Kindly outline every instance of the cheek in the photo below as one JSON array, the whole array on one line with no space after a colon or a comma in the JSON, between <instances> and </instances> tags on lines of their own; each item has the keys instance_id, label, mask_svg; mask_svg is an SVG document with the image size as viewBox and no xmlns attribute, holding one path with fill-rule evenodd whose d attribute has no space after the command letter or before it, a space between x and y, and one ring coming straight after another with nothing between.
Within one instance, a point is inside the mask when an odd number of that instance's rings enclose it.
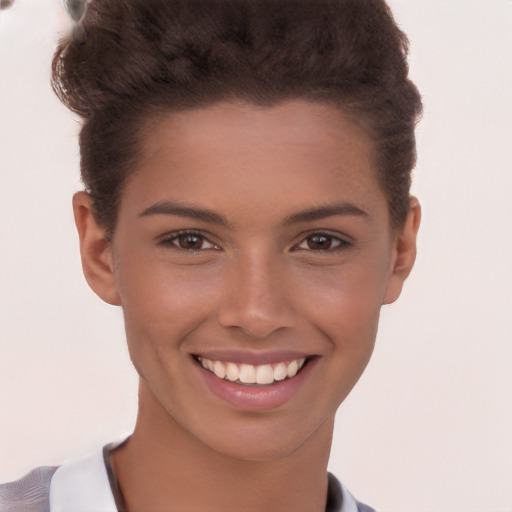
<instances>
[{"instance_id":1,"label":"cheek","mask_svg":"<svg viewBox=\"0 0 512 512\"><path fill-rule=\"evenodd\" d=\"M362 375L370 360L374 349L380 313L380 287L376 288L375 280L366 274L360 275L355 271L339 274L322 283L322 293L316 293L316 307L311 308L310 320L329 342L330 350L322 370L324 382L329 382L333 394L323 393L316 398L323 404L322 406L334 415L338 407L347 397Z\"/></svg>"},{"instance_id":2,"label":"cheek","mask_svg":"<svg viewBox=\"0 0 512 512\"><path fill-rule=\"evenodd\" d=\"M119 266L117 274L118 288L122 303L126 330L130 351L140 351L145 348L160 349L177 344L200 325L210 312L210 305L214 301L212 297L219 288L220 274L215 269L199 266L181 268L161 261L154 261L143 268L137 266L137 262L128 260Z\"/></svg>"},{"instance_id":3,"label":"cheek","mask_svg":"<svg viewBox=\"0 0 512 512\"><path fill-rule=\"evenodd\" d=\"M387 274L383 265L347 265L342 268L334 268L330 271L323 269L307 279L303 278L301 285L304 308L308 315L308 320L330 340L332 355L349 373L353 369L357 372L365 367L373 350L378 324L383 295L387 285Z\"/></svg>"}]
</instances>

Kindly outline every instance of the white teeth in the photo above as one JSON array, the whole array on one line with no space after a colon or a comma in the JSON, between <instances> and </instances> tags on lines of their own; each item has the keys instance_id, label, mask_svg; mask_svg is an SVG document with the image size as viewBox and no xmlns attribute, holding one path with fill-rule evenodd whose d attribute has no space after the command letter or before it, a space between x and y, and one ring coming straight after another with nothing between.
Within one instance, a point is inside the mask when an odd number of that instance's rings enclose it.
<instances>
[{"instance_id":1,"label":"white teeth","mask_svg":"<svg viewBox=\"0 0 512 512\"><path fill-rule=\"evenodd\" d=\"M215 361L213 364L213 371L217 377L221 378L222 380L226 375L226 370L223 363L219 361Z\"/></svg>"},{"instance_id":2,"label":"white teeth","mask_svg":"<svg viewBox=\"0 0 512 512\"><path fill-rule=\"evenodd\" d=\"M299 367L298 362L297 360L290 362L287 368L287 375L288 377L292 377L296 375L298 371Z\"/></svg>"},{"instance_id":3,"label":"white teeth","mask_svg":"<svg viewBox=\"0 0 512 512\"><path fill-rule=\"evenodd\" d=\"M243 383L246 384L251 384L256 383L256 370L255 366L247 364L242 364L240 368L239 380Z\"/></svg>"},{"instance_id":4,"label":"white teeth","mask_svg":"<svg viewBox=\"0 0 512 512\"><path fill-rule=\"evenodd\" d=\"M256 367L256 380L257 384L271 384L274 380L274 372L271 365L262 365Z\"/></svg>"},{"instance_id":5,"label":"white teeth","mask_svg":"<svg viewBox=\"0 0 512 512\"><path fill-rule=\"evenodd\" d=\"M284 364L286 363L279 363L274 370L274 379L278 381L284 380L287 376L287 365Z\"/></svg>"},{"instance_id":6,"label":"white teeth","mask_svg":"<svg viewBox=\"0 0 512 512\"><path fill-rule=\"evenodd\" d=\"M238 366L234 363L230 362L228 364L227 362L226 373L226 378L231 381L235 381L239 379L239 374L240 374Z\"/></svg>"},{"instance_id":7,"label":"white teeth","mask_svg":"<svg viewBox=\"0 0 512 512\"><path fill-rule=\"evenodd\" d=\"M287 363L283 362L279 363L274 366L270 364L257 365L247 364L241 364L230 362L215 361L203 358L198 358L201 365L221 379L226 379L232 382L240 382L244 384L251 384L268 385L285 379L294 377L303 366L306 360L305 358L298 359Z\"/></svg>"}]
</instances>

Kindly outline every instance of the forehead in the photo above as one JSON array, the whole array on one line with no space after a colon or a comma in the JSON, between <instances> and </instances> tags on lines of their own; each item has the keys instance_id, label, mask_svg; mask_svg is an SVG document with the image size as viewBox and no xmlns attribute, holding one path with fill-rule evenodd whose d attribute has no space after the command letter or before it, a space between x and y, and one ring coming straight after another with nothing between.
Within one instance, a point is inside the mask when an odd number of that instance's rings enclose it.
<instances>
[{"instance_id":1,"label":"forehead","mask_svg":"<svg viewBox=\"0 0 512 512\"><path fill-rule=\"evenodd\" d=\"M289 206L290 210L301 207L350 199L358 201L361 208L371 210L375 196L382 196L375 172L373 143L360 127L350 121L335 107L295 99L269 108L240 102L224 103L206 108L171 114L156 121L143 135L143 154L133 175L128 181L125 194L131 194L133 200L146 207L155 202L171 198L183 201L207 203L212 207L216 207L215 201L229 200L231 206L246 209L251 205L272 208Z\"/></svg>"},{"instance_id":2,"label":"forehead","mask_svg":"<svg viewBox=\"0 0 512 512\"><path fill-rule=\"evenodd\" d=\"M362 128L347 119L340 109L327 105L300 100L291 100L270 107L257 105L240 101L221 103L207 108L188 110L171 114L158 120L145 137L145 157L150 159L163 153L168 146L174 142L185 148L193 147L220 152L230 146L234 157L235 151L256 152L262 148L294 146L298 152L303 148L305 153L315 149L332 150L336 146L347 160L350 156L366 157L368 166L373 164L373 144Z\"/></svg>"}]
</instances>

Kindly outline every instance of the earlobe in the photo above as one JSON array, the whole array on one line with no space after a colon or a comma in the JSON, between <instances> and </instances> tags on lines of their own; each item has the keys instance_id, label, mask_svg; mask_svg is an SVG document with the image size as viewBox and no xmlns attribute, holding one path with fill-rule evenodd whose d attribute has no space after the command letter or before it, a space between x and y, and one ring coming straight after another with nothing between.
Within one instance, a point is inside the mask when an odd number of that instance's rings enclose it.
<instances>
[{"instance_id":1,"label":"earlobe","mask_svg":"<svg viewBox=\"0 0 512 512\"><path fill-rule=\"evenodd\" d=\"M114 277L111 244L103 228L98 224L92 208L92 200L88 193L82 191L76 193L73 198L73 207L75 222L79 234L81 259L84 275L91 289L104 301L112 305L117 305L121 304Z\"/></svg>"},{"instance_id":2,"label":"earlobe","mask_svg":"<svg viewBox=\"0 0 512 512\"><path fill-rule=\"evenodd\" d=\"M421 219L421 207L416 197L411 196L410 201L410 208L404 225L401 231L398 235L394 243L393 265L387 288L384 297L383 304L389 304L397 300L401 293L404 282L412 270L416 257L416 245L417 235Z\"/></svg>"}]
</instances>

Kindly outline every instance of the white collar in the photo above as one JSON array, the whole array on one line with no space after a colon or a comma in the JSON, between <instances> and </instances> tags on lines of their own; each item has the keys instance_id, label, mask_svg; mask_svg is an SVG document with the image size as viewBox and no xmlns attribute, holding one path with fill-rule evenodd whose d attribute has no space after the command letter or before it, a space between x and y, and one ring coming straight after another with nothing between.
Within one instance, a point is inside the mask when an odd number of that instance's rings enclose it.
<instances>
[{"instance_id":1,"label":"white collar","mask_svg":"<svg viewBox=\"0 0 512 512\"><path fill-rule=\"evenodd\" d=\"M50 512L117 512L104 462L102 449L93 455L67 463L59 467L52 478L50 486Z\"/></svg>"},{"instance_id":2,"label":"white collar","mask_svg":"<svg viewBox=\"0 0 512 512\"><path fill-rule=\"evenodd\" d=\"M357 503L355 499L342 483L340 482L342 493L343 498L342 501L342 506L339 512L358 512L358 508Z\"/></svg>"},{"instance_id":3,"label":"white collar","mask_svg":"<svg viewBox=\"0 0 512 512\"><path fill-rule=\"evenodd\" d=\"M50 512L117 512L116 506L104 462L103 449L90 456L66 463L58 468L52 478L50 488ZM358 512L358 507L354 498L341 482L340 484L343 497L341 510L338 512Z\"/></svg>"}]
</instances>

